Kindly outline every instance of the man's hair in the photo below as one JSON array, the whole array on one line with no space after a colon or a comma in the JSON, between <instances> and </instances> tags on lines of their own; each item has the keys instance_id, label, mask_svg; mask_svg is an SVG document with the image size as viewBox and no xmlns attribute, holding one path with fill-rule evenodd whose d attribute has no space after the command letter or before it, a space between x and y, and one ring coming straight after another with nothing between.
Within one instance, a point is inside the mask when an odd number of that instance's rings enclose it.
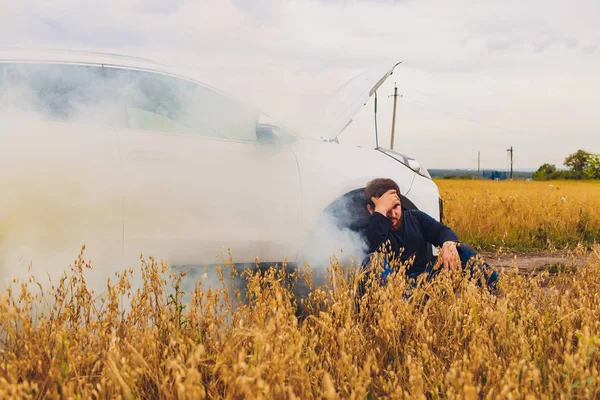
<instances>
[{"instance_id":1,"label":"man's hair","mask_svg":"<svg viewBox=\"0 0 600 400\"><path fill-rule=\"evenodd\" d=\"M392 189L396 191L399 197L400 195L400 189L398 185L394 180L386 178L377 178L370 181L366 186L364 191L365 201L365 206L370 204L371 208L375 206L371 199L373 197L379 198L388 191Z\"/></svg>"}]
</instances>

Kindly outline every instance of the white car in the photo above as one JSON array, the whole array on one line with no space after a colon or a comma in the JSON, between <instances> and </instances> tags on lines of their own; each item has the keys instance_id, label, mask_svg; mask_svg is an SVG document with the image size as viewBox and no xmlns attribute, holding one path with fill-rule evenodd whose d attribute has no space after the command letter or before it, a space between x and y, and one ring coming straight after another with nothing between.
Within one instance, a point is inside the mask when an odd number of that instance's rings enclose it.
<instances>
[{"instance_id":1,"label":"white car","mask_svg":"<svg viewBox=\"0 0 600 400\"><path fill-rule=\"evenodd\" d=\"M97 53L0 49L0 255L4 268L11 268L15 259L44 263L58 256L72 260L84 243L87 247L86 255L98 264L151 255L175 265L218 264L218 254L231 251L234 263L278 263L285 259L291 264L309 259L311 252L331 255L343 245L344 234L336 236L330 227L315 235L325 214L338 232L355 231L363 214L362 189L371 178L390 177L400 184L404 208L417 208L440 220L441 206L438 189L423 166L411 158L383 148L364 148L339 144L337 138L358 110L393 71L388 68L379 76L363 75L339 91L340 107L327 107L328 120L319 124L319 140L300 136L258 110L193 79L178 74L161 65L142 59Z\"/></svg>"}]
</instances>

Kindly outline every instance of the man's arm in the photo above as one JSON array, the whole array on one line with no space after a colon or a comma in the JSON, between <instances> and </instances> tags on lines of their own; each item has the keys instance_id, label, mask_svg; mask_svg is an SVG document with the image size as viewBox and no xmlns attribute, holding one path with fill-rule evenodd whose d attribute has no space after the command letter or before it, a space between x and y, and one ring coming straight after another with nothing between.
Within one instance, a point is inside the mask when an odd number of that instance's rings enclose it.
<instances>
[{"instance_id":1,"label":"man's arm","mask_svg":"<svg viewBox=\"0 0 600 400\"><path fill-rule=\"evenodd\" d=\"M369 248L369 253L376 251L378 251L381 245L388 238L393 222L386 216L389 211L395 207L400 205L400 199L396 190L391 189L378 198L373 196L371 200L374 205L374 210L369 204L367 208L372 215L365 231L365 235Z\"/></svg>"},{"instance_id":2,"label":"man's arm","mask_svg":"<svg viewBox=\"0 0 600 400\"><path fill-rule=\"evenodd\" d=\"M364 232L369 248L368 252L371 253L379 250L379 247L388 239L392 225L392 221L383 215L377 212L375 212L370 218L367 226Z\"/></svg>"},{"instance_id":3,"label":"man's arm","mask_svg":"<svg viewBox=\"0 0 600 400\"><path fill-rule=\"evenodd\" d=\"M452 229L437 221L426 213L419 211L419 217L424 236L426 240L436 246L443 246L444 243L449 241L456 242L460 241L457 235Z\"/></svg>"},{"instance_id":4,"label":"man's arm","mask_svg":"<svg viewBox=\"0 0 600 400\"><path fill-rule=\"evenodd\" d=\"M442 246L441 251L438 258L441 262L444 269L454 268L455 266L460 265L460 259L457 249L456 244L459 240L458 237L454 231L445 225L437 221L427 214L419 211L423 234L427 241L437 246Z\"/></svg>"}]
</instances>

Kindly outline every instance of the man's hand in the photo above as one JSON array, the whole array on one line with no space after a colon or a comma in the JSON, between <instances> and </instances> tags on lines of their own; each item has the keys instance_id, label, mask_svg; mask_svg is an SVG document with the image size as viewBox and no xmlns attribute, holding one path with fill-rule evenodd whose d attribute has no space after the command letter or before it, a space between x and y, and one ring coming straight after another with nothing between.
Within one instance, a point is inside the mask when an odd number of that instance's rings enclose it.
<instances>
[{"instance_id":1,"label":"man's hand","mask_svg":"<svg viewBox=\"0 0 600 400\"><path fill-rule=\"evenodd\" d=\"M452 269L460 265L460 258L457 250L457 246L456 242L452 241L448 241L443 244L439 257L441 258L443 269Z\"/></svg>"},{"instance_id":2,"label":"man's hand","mask_svg":"<svg viewBox=\"0 0 600 400\"><path fill-rule=\"evenodd\" d=\"M375 205L375 209L374 211L386 216L388 212L394 208L395 206L400 204L400 199L395 189L391 189L378 198L374 197L370 198Z\"/></svg>"}]
</instances>

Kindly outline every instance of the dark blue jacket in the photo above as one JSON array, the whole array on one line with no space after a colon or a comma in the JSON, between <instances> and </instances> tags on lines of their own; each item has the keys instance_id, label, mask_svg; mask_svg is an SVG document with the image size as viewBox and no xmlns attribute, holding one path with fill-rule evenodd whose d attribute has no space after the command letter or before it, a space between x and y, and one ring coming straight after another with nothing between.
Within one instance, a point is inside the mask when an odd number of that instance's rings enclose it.
<instances>
[{"instance_id":1,"label":"dark blue jacket","mask_svg":"<svg viewBox=\"0 0 600 400\"><path fill-rule=\"evenodd\" d=\"M392 221L380 213L375 213L371 216L364 231L364 235L369 247L369 253L379 251L381 245L389 241L389 245L385 244L386 249L390 246L394 256L400 255L400 260L404 262L411 257L416 256L413 265L407 272L412 273L423 272L427 265L428 243L441 247L445 241L458 241L458 237L454 231L423 212L418 210L402 210L400 229L395 232L391 232Z\"/></svg>"}]
</instances>

